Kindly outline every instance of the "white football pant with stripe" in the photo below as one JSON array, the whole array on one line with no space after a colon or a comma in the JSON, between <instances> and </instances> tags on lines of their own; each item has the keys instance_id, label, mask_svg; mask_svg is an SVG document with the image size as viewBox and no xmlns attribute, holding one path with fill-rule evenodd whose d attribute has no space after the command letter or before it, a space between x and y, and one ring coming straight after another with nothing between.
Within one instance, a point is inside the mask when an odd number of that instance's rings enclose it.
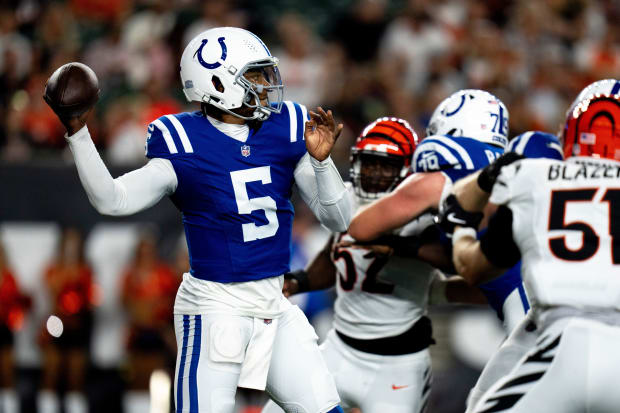
<instances>
[{"instance_id":1,"label":"white football pant with stripe","mask_svg":"<svg viewBox=\"0 0 620 413\"><path fill-rule=\"evenodd\" d=\"M233 413L234 401L242 370L242 363L247 360L257 320L262 323L262 319L220 313L216 314L186 315L175 314L175 326L178 348L174 396L177 413ZM296 306L290 306L274 323L277 329L267 376L266 390L287 412L306 413L324 413L338 405L339 399L333 378L328 371L317 344L317 336L301 310Z\"/></svg>"},{"instance_id":2,"label":"white football pant with stripe","mask_svg":"<svg viewBox=\"0 0 620 413\"><path fill-rule=\"evenodd\" d=\"M474 409L476 413L506 412L517 413L549 412L568 413L611 413L620 411L620 392L617 387L620 380L620 326L620 316L619 323L613 326L597 321L580 318L567 318L557 321L539 335L536 346L523 357L510 373L495 384L483 397Z\"/></svg>"},{"instance_id":3,"label":"white football pant with stripe","mask_svg":"<svg viewBox=\"0 0 620 413\"><path fill-rule=\"evenodd\" d=\"M470 392L467 402L467 408L466 413L473 413L474 408L479 400L490 387L500 379L509 373L523 356L535 346L538 332L533 321L532 312L529 312L516 327L496 352L487 363L479 377L474 388Z\"/></svg>"},{"instance_id":4,"label":"white football pant with stripe","mask_svg":"<svg viewBox=\"0 0 620 413\"><path fill-rule=\"evenodd\" d=\"M324 358L336 382L337 389L341 399L341 405L345 411L357 407L364 413L416 413L424 411L429 397L432 378L430 354L428 348L412 354L392 356L379 355L362 352L352 348L343 342L332 329L320 347ZM261 413L277 413L283 411L274 403L269 401Z\"/></svg>"}]
</instances>

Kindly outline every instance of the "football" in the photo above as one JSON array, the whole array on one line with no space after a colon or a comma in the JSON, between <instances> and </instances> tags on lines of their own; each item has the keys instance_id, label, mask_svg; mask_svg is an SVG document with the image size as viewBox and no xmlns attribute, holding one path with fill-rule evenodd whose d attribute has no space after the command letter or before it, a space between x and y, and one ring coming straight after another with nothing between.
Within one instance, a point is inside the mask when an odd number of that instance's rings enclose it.
<instances>
[{"instance_id":1,"label":"football","mask_svg":"<svg viewBox=\"0 0 620 413\"><path fill-rule=\"evenodd\" d=\"M91 68L84 64L77 62L72 62L64 65L55 70L47 81L43 98L57 114L59 117L67 119L79 116L91 108L97 101L99 97L99 89L97 76Z\"/></svg>"}]
</instances>

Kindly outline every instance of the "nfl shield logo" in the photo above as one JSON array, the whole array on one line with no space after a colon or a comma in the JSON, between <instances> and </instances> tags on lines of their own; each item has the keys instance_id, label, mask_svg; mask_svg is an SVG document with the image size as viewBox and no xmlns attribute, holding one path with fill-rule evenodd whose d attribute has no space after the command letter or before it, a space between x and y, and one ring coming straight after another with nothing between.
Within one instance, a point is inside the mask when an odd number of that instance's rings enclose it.
<instances>
[{"instance_id":1,"label":"nfl shield logo","mask_svg":"<svg viewBox=\"0 0 620 413\"><path fill-rule=\"evenodd\" d=\"M241 148L241 152L242 156L246 157L250 156L250 146L246 145L243 145Z\"/></svg>"}]
</instances>

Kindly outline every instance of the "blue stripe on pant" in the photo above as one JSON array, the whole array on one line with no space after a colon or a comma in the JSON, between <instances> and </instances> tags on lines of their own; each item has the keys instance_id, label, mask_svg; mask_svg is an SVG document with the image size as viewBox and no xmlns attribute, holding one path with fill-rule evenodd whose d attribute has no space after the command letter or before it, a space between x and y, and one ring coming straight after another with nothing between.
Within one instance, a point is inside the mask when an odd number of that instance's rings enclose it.
<instances>
[{"instance_id":1,"label":"blue stripe on pant","mask_svg":"<svg viewBox=\"0 0 620 413\"><path fill-rule=\"evenodd\" d=\"M197 386L197 371L200 354L201 344L201 316L196 314L194 325L194 337L189 375L189 385L190 413L199 413Z\"/></svg>"},{"instance_id":2,"label":"blue stripe on pant","mask_svg":"<svg viewBox=\"0 0 620 413\"><path fill-rule=\"evenodd\" d=\"M184 367L186 360L186 356L190 322L189 315L183 315L183 336L181 353L181 357L179 363L178 375L177 382L177 393L176 397L177 401L176 412L178 413L182 413L183 407L183 383Z\"/></svg>"}]
</instances>

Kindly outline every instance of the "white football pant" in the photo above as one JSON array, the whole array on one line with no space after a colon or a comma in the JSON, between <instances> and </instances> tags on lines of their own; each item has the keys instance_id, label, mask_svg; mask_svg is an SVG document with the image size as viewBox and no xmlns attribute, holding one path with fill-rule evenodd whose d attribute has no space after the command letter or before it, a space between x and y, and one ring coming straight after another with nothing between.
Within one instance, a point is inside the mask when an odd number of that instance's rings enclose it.
<instances>
[{"instance_id":1,"label":"white football pant","mask_svg":"<svg viewBox=\"0 0 620 413\"><path fill-rule=\"evenodd\" d=\"M360 408L363 413L416 413L424 411L429 397L432 378L430 355L427 349L412 354L393 356L386 356L366 353L354 349L343 342L332 329L320 347L324 358L335 380L343 409ZM261 413L274 413L283 412L273 402L269 402Z\"/></svg>"},{"instance_id":2,"label":"white football pant","mask_svg":"<svg viewBox=\"0 0 620 413\"><path fill-rule=\"evenodd\" d=\"M476 384L469 394L466 413L473 413L475 407L477 403L486 391L495 383L510 372L524 355L535 346L538 335L533 319L532 312L529 312L513 330L497 351L486 364Z\"/></svg>"},{"instance_id":3,"label":"white football pant","mask_svg":"<svg viewBox=\"0 0 620 413\"><path fill-rule=\"evenodd\" d=\"M535 347L524 356L510 373L495 384L482 398L475 408L476 413L498 412L525 413L541 412L576 413L607 413L618 412L620 408L620 392L617 387L620 380L620 327L607 325L600 322L583 318L566 318L555 322L541 333Z\"/></svg>"},{"instance_id":4,"label":"white football pant","mask_svg":"<svg viewBox=\"0 0 620 413\"><path fill-rule=\"evenodd\" d=\"M247 317L224 314L176 315L174 320L178 347L174 394L177 413L232 413L234 409L234 399L241 372L256 320L252 317ZM296 306L290 306L277 321L277 329L267 377L266 390L287 412L306 413L325 413L339 404L339 400L334 381L328 371L317 344L317 336L301 310Z\"/></svg>"}]
</instances>

